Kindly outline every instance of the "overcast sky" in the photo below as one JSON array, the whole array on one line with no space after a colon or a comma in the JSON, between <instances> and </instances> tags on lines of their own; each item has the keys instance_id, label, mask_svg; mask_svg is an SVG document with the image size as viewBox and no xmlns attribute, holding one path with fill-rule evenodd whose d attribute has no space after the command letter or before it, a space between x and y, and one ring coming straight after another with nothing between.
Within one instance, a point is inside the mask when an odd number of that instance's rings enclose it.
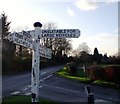
<instances>
[{"instance_id":1,"label":"overcast sky","mask_svg":"<svg viewBox=\"0 0 120 104\"><path fill-rule=\"evenodd\" d=\"M38 21L44 24L48 22L52 22L56 24L58 29L78 29L81 31L81 35L79 38L73 39L72 40L73 49L76 49L81 43L86 42L91 49L91 53L93 54L94 48L97 47L99 52L100 53L104 55L106 53L109 55L113 55L117 53L118 51L118 4L117 0L100 0L98 3L98 0L87 0L66 0L66 2L63 1L65 0L0 0L0 12L1 14L3 10L4 11L8 17L8 20L11 21L11 31L12 31L18 28L28 28L28 30L34 29L33 24L34 22Z\"/></svg>"}]
</instances>

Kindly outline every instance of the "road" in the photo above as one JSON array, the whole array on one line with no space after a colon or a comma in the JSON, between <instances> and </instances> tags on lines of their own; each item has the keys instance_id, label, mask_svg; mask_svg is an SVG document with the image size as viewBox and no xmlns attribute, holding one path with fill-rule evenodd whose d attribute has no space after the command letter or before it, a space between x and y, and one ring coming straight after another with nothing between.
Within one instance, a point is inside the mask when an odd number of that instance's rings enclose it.
<instances>
[{"instance_id":1,"label":"road","mask_svg":"<svg viewBox=\"0 0 120 104\"><path fill-rule=\"evenodd\" d=\"M30 86L31 82L31 73L29 72L25 73L23 73L15 75L11 75L3 76L2 79L2 94L3 96L7 96L11 94L12 92L17 91L18 91L25 88L25 87ZM47 69L40 70L40 80L44 79L50 76L50 75L58 70L64 66L55 66L57 67L45 68Z\"/></svg>"},{"instance_id":2,"label":"road","mask_svg":"<svg viewBox=\"0 0 120 104\"><path fill-rule=\"evenodd\" d=\"M43 70L40 71L40 87L39 85L40 91L40 97L48 98L49 99L61 102L86 102L87 100L87 96L85 91L85 87L87 84L80 83L80 82L67 79L61 78L54 74L53 73L63 66L57 66L55 67L47 68ZM7 96L11 94L20 94L29 95L30 93L30 73L24 73L26 74L22 74L11 76L3 76L3 96ZM117 97L120 97L119 92L116 90L106 88L98 86L92 85L90 85L91 91L93 94L94 92L95 101L106 102L112 102L112 104L115 103L117 104L119 102L119 98Z\"/></svg>"}]
</instances>

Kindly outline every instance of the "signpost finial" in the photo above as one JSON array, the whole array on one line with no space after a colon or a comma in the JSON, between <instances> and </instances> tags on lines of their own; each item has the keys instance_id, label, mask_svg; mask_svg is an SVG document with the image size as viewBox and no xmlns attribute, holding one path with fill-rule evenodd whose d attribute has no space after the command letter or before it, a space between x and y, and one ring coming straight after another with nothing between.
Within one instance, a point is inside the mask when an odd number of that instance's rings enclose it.
<instances>
[{"instance_id":1,"label":"signpost finial","mask_svg":"<svg viewBox=\"0 0 120 104\"><path fill-rule=\"evenodd\" d=\"M40 27L41 29L42 25L40 22L35 22L34 25L34 27Z\"/></svg>"}]
</instances>

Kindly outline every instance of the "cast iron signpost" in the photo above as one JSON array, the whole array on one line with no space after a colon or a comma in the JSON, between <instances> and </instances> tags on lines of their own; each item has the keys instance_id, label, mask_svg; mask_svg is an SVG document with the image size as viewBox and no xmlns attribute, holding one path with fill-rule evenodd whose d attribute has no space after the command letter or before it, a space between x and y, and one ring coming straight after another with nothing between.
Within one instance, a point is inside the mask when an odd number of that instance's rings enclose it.
<instances>
[{"instance_id":1,"label":"cast iron signpost","mask_svg":"<svg viewBox=\"0 0 120 104\"><path fill-rule=\"evenodd\" d=\"M46 58L51 59L52 55L52 50L48 48L44 47L40 45L40 39L43 38L78 38L80 36L80 32L79 29L65 29L49 30L41 30L42 24L38 22L37 22L35 23L34 24L35 30L27 31L17 32L19 33L15 32L13 33L8 35L8 40L14 43L25 47L28 48L32 49L33 53L32 51L32 63L31 80L31 89L32 101L33 103L37 103L39 98L39 66L40 58L39 56L45 57Z\"/></svg>"}]
</instances>

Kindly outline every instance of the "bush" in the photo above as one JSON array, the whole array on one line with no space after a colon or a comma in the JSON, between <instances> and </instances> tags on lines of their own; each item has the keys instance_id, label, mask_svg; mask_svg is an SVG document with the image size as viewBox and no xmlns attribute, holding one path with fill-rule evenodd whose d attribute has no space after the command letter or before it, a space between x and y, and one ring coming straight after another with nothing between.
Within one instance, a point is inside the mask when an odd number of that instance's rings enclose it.
<instances>
[{"instance_id":1,"label":"bush","mask_svg":"<svg viewBox=\"0 0 120 104\"><path fill-rule=\"evenodd\" d=\"M66 66L70 72L70 74L71 76L75 76L77 72L77 67L75 62L70 62L66 64Z\"/></svg>"},{"instance_id":2,"label":"bush","mask_svg":"<svg viewBox=\"0 0 120 104\"><path fill-rule=\"evenodd\" d=\"M79 77L85 77L85 73L83 69L79 68L77 68L77 71L76 76Z\"/></svg>"},{"instance_id":3,"label":"bush","mask_svg":"<svg viewBox=\"0 0 120 104\"><path fill-rule=\"evenodd\" d=\"M115 83L119 83L120 79L119 76L120 70L120 66L112 65L114 66L110 65L112 66L107 66L101 67L103 66L97 66L87 67L86 70L86 75L92 80L102 80L111 82Z\"/></svg>"},{"instance_id":4,"label":"bush","mask_svg":"<svg viewBox=\"0 0 120 104\"><path fill-rule=\"evenodd\" d=\"M15 58L14 63L12 63L12 70L16 72L26 71L30 71L32 67L32 58L31 57L25 58L27 57L23 57L21 58Z\"/></svg>"},{"instance_id":5,"label":"bush","mask_svg":"<svg viewBox=\"0 0 120 104\"><path fill-rule=\"evenodd\" d=\"M86 70L86 75L92 80L99 80L103 79L103 69L101 67L95 66L96 67L92 66L94 67L88 67Z\"/></svg>"},{"instance_id":6,"label":"bush","mask_svg":"<svg viewBox=\"0 0 120 104\"><path fill-rule=\"evenodd\" d=\"M58 64L54 61L48 60L40 60L40 68L44 68L57 65Z\"/></svg>"},{"instance_id":7,"label":"bush","mask_svg":"<svg viewBox=\"0 0 120 104\"><path fill-rule=\"evenodd\" d=\"M117 83L119 83L120 79L119 75L120 71L120 66L118 65L111 65L113 66L109 66L105 67L105 71L104 75L106 80L109 81Z\"/></svg>"},{"instance_id":8,"label":"bush","mask_svg":"<svg viewBox=\"0 0 120 104\"><path fill-rule=\"evenodd\" d=\"M3 67L2 65L3 74L10 74L19 72L24 71L30 71L32 66L32 61L31 57L26 57L28 58L24 57L20 58L21 57L16 57L16 58L9 60L11 59L7 59L3 58L3 64L2 62Z\"/></svg>"}]
</instances>

